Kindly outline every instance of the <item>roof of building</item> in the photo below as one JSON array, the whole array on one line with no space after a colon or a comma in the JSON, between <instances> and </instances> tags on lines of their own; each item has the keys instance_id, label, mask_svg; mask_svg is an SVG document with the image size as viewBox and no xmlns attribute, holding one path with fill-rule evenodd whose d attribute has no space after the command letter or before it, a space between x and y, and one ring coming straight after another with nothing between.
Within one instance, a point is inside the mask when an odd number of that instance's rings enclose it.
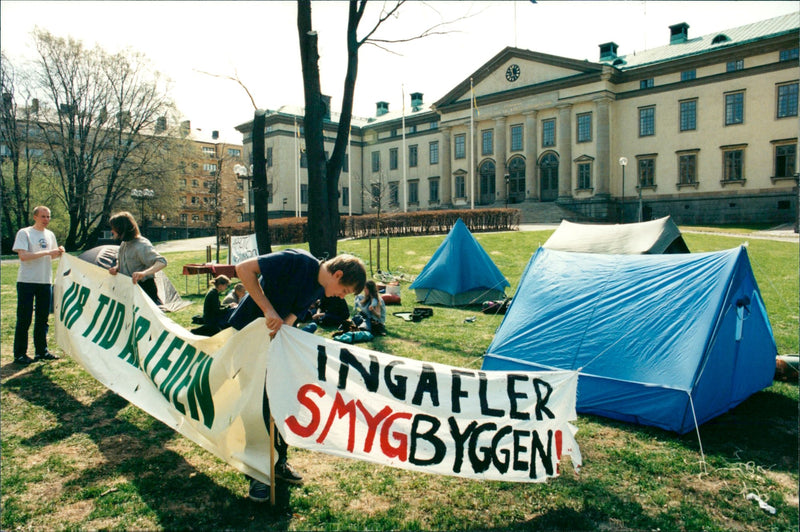
<instances>
[{"instance_id":1,"label":"roof of building","mask_svg":"<svg viewBox=\"0 0 800 532\"><path fill-rule=\"evenodd\" d=\"M695 38L689 38L684 42L674 43L605 60L600 63L612 64L621 70L626 70L643 66L730 47L776 36L785 33L796 31L800 28L800 13L792 13L733 28L720 31ZM728 38L716 38L722 35Z\"/></svg>"}]
</instances>

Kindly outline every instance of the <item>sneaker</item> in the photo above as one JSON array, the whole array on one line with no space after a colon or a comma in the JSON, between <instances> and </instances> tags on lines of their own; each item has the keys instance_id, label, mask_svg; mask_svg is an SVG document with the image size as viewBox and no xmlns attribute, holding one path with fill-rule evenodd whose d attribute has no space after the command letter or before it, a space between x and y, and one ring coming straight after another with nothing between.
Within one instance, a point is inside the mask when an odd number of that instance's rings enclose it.
<instances>
[{"instance_id":1,"label":"sneaker","mask_svg":"<svg viewBox=\"0 0 800 532\"><path fill-rule=\"evenodd\" d=\"M37 354L34 359L34 361L49 360L58 360L60 357L57 356L48 351L45 351L45 352L41 354Z\"/></svg>"},{"instance_id":2,"label":"sneaker","mask_svg":"<svg viewBox=\"0 0 800 532\"><path fill-rule=\"evenodd\" d=\"M251 479L249 488L248 497L252 501L261 503L269 501L270 497L269 486L255 479Z\"/></svg>"},{"instance_id":3,"label":"sneaker","mask_svg":"<svg viewBox=\"0 0 800 532\"><path fill-rule=\"evenodd\" d=\"M26 366L34 362L34 359L31 358L25 354L23 354L14 357L14 363L18 365Z\"/></svg>"},{"instance_id":4,"label":"sneaker","mask_svg":"<svg viewBox=\"0 0 800 532\"><path fill-rule=\"evenodd\" d=\"M303 477L296 472L289 464L284 462L285 463L279 463L275 465L275 474L276 478L280 479L290 484L299 485L303 483Z\"/></svg>"}]
</instances>

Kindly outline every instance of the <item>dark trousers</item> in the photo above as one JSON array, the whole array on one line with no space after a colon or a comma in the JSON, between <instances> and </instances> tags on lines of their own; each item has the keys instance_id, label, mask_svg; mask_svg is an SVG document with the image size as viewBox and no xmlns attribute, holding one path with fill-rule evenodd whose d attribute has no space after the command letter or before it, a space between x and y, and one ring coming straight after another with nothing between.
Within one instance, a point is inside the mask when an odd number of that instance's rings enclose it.
<instances>
[{"instance_id":1,"label":"dark trousers","mask_svg":"<svg viewBox=\"0 0 800 532\"><path fill-rule=\"evenodd\" d=\"M157 286L153 278L148 278L146 279L141 279L138 284L149 297L159 306L163 305L163 302L159 299L158 293Z\"/></svg>"},{"instance_id":2,"label":"dark trousers","mask_svg":"<svg viewBox=\"0 0 800 532\"><path fill-rule=\"evenodd\" d=\"M17 306L17 318L14 342L14 356L19 357L27 354L28 340L28 333L35 310L34 328L33 332L35 355L43 355L47 350L48 317L50 312L51 298L51 284L46 284L17 282L18 297Z\"/></svg>"}]
</instances>

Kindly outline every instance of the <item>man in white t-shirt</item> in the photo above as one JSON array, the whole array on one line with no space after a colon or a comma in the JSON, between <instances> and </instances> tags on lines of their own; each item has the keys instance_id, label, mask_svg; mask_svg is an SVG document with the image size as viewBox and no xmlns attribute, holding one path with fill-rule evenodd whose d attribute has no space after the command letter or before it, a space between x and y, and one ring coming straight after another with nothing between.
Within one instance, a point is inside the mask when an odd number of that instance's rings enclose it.
<instances>
[{"instance_id":1,"label":"man in white t-shirt","mask_svg":"<svg viewBox=\"0 0 800 532\"><path fill-rule=\"evenodd\" d=\"M17 279L17 290L18 294L17 315L14 344L14 363L21 365L27 365L34 361L58 359L47 348L48 321L51 302L52 258L59 258L65 249L58 245L54 233L47 229L51 218L50 208L39 206L33 210L34 226L21 229L17 233L12 250L18 254L20 261ZM35 307L35 315L33 335L34 339L35 358L31 359L27 354L28 335Z\"/></svg>"}]
</instances>

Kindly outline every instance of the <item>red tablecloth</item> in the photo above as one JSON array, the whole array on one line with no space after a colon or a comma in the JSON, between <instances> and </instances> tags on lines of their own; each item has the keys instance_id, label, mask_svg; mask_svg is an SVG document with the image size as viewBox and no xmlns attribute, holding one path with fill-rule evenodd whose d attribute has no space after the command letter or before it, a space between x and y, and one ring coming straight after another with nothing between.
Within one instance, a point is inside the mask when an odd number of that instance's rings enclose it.
<instances>
[{"instance_id":1,"label":"red tablecloth","mask_svg":"<svg viewBox=\"0 0 800 532\"><path fill-rule=\"evenodd\" d=\"M221 275L225 275L230 278L236 277L235 265L221 264L215 264L210 263L206 264L187 264L183 266L183 275L189 275L210 274L214 276Z\"/></svg>"}]
</instances>

